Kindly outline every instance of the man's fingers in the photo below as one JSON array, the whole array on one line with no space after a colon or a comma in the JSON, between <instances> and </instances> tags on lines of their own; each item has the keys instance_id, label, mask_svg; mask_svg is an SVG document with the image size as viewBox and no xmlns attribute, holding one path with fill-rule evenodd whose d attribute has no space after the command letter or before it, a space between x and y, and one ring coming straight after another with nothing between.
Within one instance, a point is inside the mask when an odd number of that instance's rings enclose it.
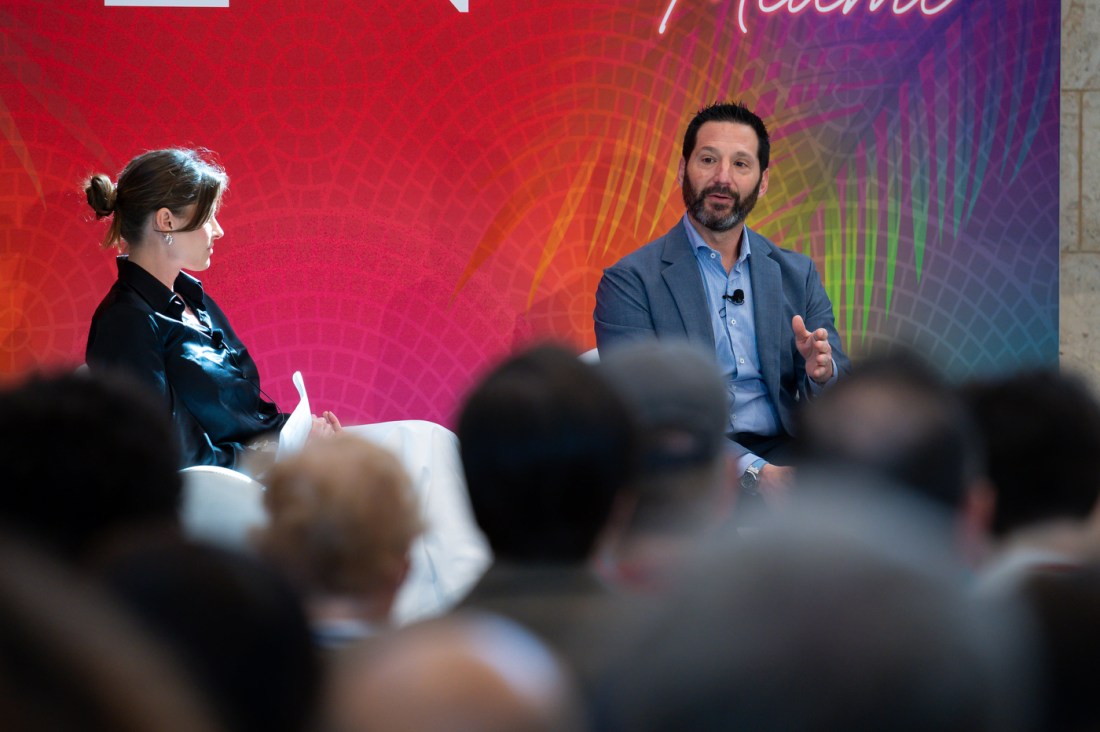
<instances>
[{"instance_id":1,"label":"man's fingers","mask_svg":"<svg viewBox=\"0 0 1100 732\"><path fill-rule=\"evenodd\" d=\"M792 327L796 339L805 339L809 334L808 330L801 315L795 315L792 319Z\"/></svg>"}]
</instances>

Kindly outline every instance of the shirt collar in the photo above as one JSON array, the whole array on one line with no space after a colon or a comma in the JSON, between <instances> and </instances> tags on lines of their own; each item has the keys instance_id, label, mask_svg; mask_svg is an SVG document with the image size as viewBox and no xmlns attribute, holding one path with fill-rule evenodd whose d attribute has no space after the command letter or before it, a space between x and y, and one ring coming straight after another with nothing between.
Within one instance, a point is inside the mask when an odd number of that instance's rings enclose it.
<instances>
[{"instance_id":1,"label":"shirt collar","mask_svg":"<svg viewBox=\"0 0 1100 732\"><path fill-rule=\"evenodd\" d=\"M121 255L116 258L119 280L130 286L156 311L178 319L182 317L185 298L188 303L201 307L204 303L204 293L201 281L180 271L174 283L175 292L167 288L154 276L140 266L130 261L127 255Z\"/></svg>"},{"instance_id":2,"label":"shirt collar","mask_svg":"<svg viewBox=\"0 0 1100 732\"><path fill-rule=\"evenodd\" d=\"M692 224L687 213L685 213L682 222L687 234L689 241L697 255L699 254L701 249L706 253L716 251L706 243ZM750 229L745 225L743 231L740 252L737 263L742 263L748 258L751 252L750 237Z\"/></svg>"}]
</instances>

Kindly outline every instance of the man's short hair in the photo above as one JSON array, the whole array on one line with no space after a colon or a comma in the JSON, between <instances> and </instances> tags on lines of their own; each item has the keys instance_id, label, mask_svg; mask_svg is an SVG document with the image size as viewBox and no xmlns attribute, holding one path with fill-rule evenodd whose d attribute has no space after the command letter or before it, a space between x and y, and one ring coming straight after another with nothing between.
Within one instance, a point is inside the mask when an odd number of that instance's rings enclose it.
<instances>
[{"instance_id":1,"label":"man's short hair","mask_svg":"<svg viewBox=\"0 0 1100 732\"><path fill-rule=\"evenodd\" d=\"M140 522L177 523L181 490L179 445L163 407L143 386L117 375L71 373L52 376L35 375L21 385L0 392L0 461L5 475L0 484L0 522L70 559L80 560L111 532Z\"/></svg>"},{"instance_id":2,"label":"man's short hair","mask_svg":"<svg viewBox=\"0 0 1100 732\"><path fill-rule=\"evenodd\" d=\"M972 483L984 473L978 433L960 396L935 369L913 353L899 352L869 358L854 368L851 374L811 402L799 415L798 448L807 468L861 473L893 481L950 510L959 510Z\"/></svg>"},{"instance_id":3,"label":"man's short hair","mask_svg":"<svg viewBox=\"0 0 1100 732\"><path fill-rule=\"evenodd\" d=\"M770 139L768 131L762 119L741 102L736 103L715 103L700 110L688 125L684 137L682 152L684 161L688 161L695 148L698 131L706 122L728 122L746 125L753 129L758 139L757 157L762 171L767 169L770 161Z\"/></svg>"},{"instance_id":4,"label":"man's short hair","mask_svg":"<svg viewBox=\"0 0 1100 732\"><path fill-rule=\"evenodd\" d=\"M610 516L618 491L632 480L637 446L636 428L631 412L610 385L571 351L557 346L540 346L504 361L471 392L459 416L457 434L473 512L497 558L525 561L578 562L587 559Z\"/></svg>"}]
</instances>

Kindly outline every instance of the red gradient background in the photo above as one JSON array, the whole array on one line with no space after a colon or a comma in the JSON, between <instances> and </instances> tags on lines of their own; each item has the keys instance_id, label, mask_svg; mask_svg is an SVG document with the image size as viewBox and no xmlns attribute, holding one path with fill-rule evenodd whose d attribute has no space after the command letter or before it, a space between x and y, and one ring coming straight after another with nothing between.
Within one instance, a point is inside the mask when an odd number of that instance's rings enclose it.
<instances>
[{"instance_id":1,"label":"red gradient background","mask_svg":"<svg viewBox=\"0 0 1100 732\"><path fill-rule=\"evenodd\" d=\"M287 410L295 400L290 374L302 370L315 410L334 409L346 424L417 417L450 424L458 401L475 377L499 356L532 340L551 337L591 348L593 294L603 267L668 228L683 212L674 178L683 126L701 103L742 97L774 125L772 190L753 216L765 233L815 256L835 302L842 333L887 334L891 309L938 298L937 254L974 235L978 225L929 236L929 254L918 254L903 231L887 285L881 257L857 280L826 245L842 234L812 228L825 208L836 205L836 179L862 151L861 129L885 130L898 113L889 91L924 58L947 60L973 75L974 58L989 59L989 68L1011 67L992 53L1013 53L1021 90L1037 87L1033 60L1057 46L1058 2L960 0L939 18L869 14L863 4L849 16L751 16L749 35L738 31L733 0L679 0L665 34L656 32L668 0L471 0L469 13L458 13L448 0L231 0L229 9L106 8L101 0L6 0L0 14L0 378L81 362L90 315L115 278L113 255L96 246L107 224L93 221L80 187L90 173L116 174L138 152L172 145L216 150L232 181L219 219L225 230L210 269L198 275L229 315L259 364L265 387ZM1034 203L1013 208L1039 234L1045 268L1023 315L1011 311L1020 298L1003 298L1004 341L986 349L1002 361L1057 357L1057 89L1023 103L1044 115L1033 153L1047 172L1041 181L996 180L984 189L990 200ZM965 35L994 15L1013 43ZM944 283L950 303L983 297ZM1012 324L1042 315L1022 336ZM934 153L909 145L913 160Z\"/></svg>"}]
</instances>

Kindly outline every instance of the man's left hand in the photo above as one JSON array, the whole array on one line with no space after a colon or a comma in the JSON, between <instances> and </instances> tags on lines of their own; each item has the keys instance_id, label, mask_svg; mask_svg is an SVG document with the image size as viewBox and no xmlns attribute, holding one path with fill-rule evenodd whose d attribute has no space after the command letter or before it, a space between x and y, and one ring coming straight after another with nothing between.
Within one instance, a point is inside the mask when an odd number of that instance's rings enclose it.
<instances>
[{"instance_id":1,"label":"man's left hand","mask_svg":"<svg viewBox=\"0 0 1100 732\"><path fill-rule=\"evenodd\" d=\"M811 332L807 328L801 315L795 315L792 320L792 325L796 348L805 360L807 376L819 384L825 384L833 375L833 362L831 354L831 345L828 339L828 332L824 327Z\"/></svg>"}]
</instances>

